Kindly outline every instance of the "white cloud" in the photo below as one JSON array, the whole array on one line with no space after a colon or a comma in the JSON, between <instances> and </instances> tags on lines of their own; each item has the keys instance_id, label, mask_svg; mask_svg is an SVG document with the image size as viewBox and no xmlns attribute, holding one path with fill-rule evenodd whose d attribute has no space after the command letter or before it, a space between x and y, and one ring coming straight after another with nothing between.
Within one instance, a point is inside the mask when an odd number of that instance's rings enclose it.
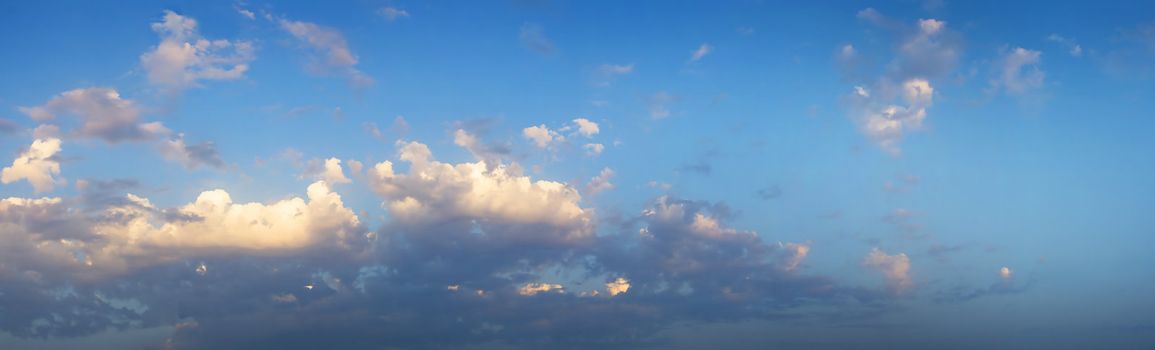
<instances>
[{"instance_id":1,"label":"white cloud","mask_svg":"<svg viewBox=\"0 0 1155 350\"><path fill-rule=\"evenodd\" d=\"M613 170L607 167L602 170L598 175L593 177L587 185L586 192L591 195L597 194L606 190L612 189L616 186L609 181L616 174Z\"/></svg>"},{"instance_id":2,"label":"white cloud","mask_svg":"<svg viewBox=\"0 0 1155 350\"><path fill-rule=\"evenodd\" d=\"M22 180L27 180L37 192L50 191L63 180L57 177L60 173L60 164L56 157L61 149L61 140L54 138L35 140L28 149L21 153L13 162L11 166L3 168L0 172L0 182L7 184Z\"/></svg>"},{"instance_id":3,"label":"white cloud","mask_svg":"<svg viewBox=\"0 0 1155 350\"><path fill-rule=\"evenodd\" d=\"M307 199L296 197L267 204L234 202L229 193L220 189L202 192L193 202L177 209L176 213L193 219L167 222L159 226L154 226L150 217L153 207L148 200L129 194L129 199L135 206L115 207L108 210L122 212L128 221L97 225L96 230L107 237L124 240L125 244L152 245L159 247L177 247L185 249L207 249L236 248L258 250L295 250L317 245L340 245L361 230L359 219L352 210L344 206L340 196L332 191L325 182L316 182L307 187Z\"/></svg>"},{"instance_id":4,"label":"white cloud","mask_svg":"<svg viewBox=\"0 0 1155 350\"><path fill-rule=\"evenodd\" d=\"M70 202L57 198L26 199L9 197L0 201L0 251L25 251L20 257L0 257L0 264L26 264L37 269L71 273L84 280L124 273L129 270L194 256L201 257L246 250L265 255L290 253L310 249L360 249L350 243L364 231L357 217L323 181L308 186L307 199L296 197L267 204L234 202L229 193L220 189L202 192L193 202L172 210L162 210L143 197L127 193L122 200L93 213L94 218L68 206ZM202 273L207 273L209 268L197 266Z\"/></svg>"},{"instance_id":5,"label":"white cloud","mask_svg":"<svg viewBox=\"0 0 1155 350\"><path fill-rule=\"evenodd\" d=\"M913 282L910 276L910 269L911 265L908 257L903 253L893 255L889 255L876 247L865 258L862 263L864 266L878 270L882 273L892 291L898 294L904 293L913 287Z\"/></svg>"},{"instance_id":6,"label":"white cloud","mask_svg":"<svg viewBox=\"0 0 1155 350\"><path fill-rule=\"evenodd\" d=\"M319 174L319 178L324 181L331 184L351 183L351 180L345 176L341 164L341 160L336 158L329 158L324 161L323 171Z\"/></svg>"},{"instance_id":7,"label":"white cloud","mask_svg":"<svg viewBox=\"0 0 1155 350\"><path fill-rule=\"evenodd\" d=\"M565 137L554 131L543 125L540 125L524 128L522 133L525 138L533 141L535 146L543 149L548 148L557 143L565 141Z\"/></svg>"},{"instance_id":8,"label":"white cloud","mask_svg":"<svg viewBox=\"0 0 1155 350\"><path fill-rule=\"evenodd\" d=\"M373 79L356 68L358 57L350 50L345 36L338 30L308 22L279 19L278 22L281 28L297 39L320 56L313 66L317 70L323 72L330 71L346 76L354 87L367 87L373 84Z\"/></svg>"},{"instance_id":9,"label":"white cloud","mask_svg":"<svg viewBox=\"0 0 1155 350\"><path fill-rule=\"evenodd\" d=\"M934 90L928 80L916 78L904 82L895 93L876 94L873 98L870 92L859 86L855 86L855 92L851 97L855 104L854 108L858 114L855 118L862 132L873 140L886 151L896 155L901 153L900 143L906 133L911 130L920 128L927 116L927 110L932 106ZM904 105L893 104L884 96L897 94ZM893 87L886 86L884 90L894 90Z\"/></svg>"},{"instance_id":10,"label":"white cloud","mask_svg":"<svg viewBox=\"0 0 1155 350\"><path fill-rule=\"evenodd\" d=\"M999 269L998 273L1000 277L1001 278L1005 280L1010 280L1013 276L1013 270L1008 267L1003 266Z\"/></svg>"},{"instance_id":11,"label":"white cloud","mask_svg":"<svg viewBox=\"0 0 1155 350\"><path fill-rule=\"evenodd\" d=\"M692 62L696 62L700 60L713 51L713 46L708 44L704 43L695 50L692 53L690 61Z\"/></svg>"},{"instance_id":12,"label":"white cloud","mask_svg":"<svg viewBox=\"0 0 1155 350\"><path fill-rule=\"evenodd\" d=\"M222 39L211 40L203 38L199 33L195 19L166 10L162 22L152 23L152 29L160 35L162 41L153 49L140 56L140 60L152 84L176 90L197 86L199 80L230 80L242 78L249 67L249 63L255 59L254 50L250 42L242 41L233 41Z\"/></svg>"},{"instance_id":13,"label":"white cloud","mask_svg":"<svg viewBox=\"0 0 1155 350\"><path fill-rule=\"evenodd\" d=\"M586 149L588 155L594 156L599 155L604 151L605 145L598 143L590 143L584 145L583 148Z\"/></svg>"},{"instance_id":14,"label":"white cloud","mask_svg":"<svg viewBox=\"0 0 1155 350\"><path fill-rule=\"evenodd\" d=\"M1039 68L1042 52L1016 47L1008 52L1001 60L999 78L992 83L995 87L1000 87L1008 93L1014 95L1021 95L1042 87L1045 81L1045 73Z\"/></svg>"},{"instance_id":15,"label":"white cloud","mask_svg":"<svg viewBox=\"0 0 1155 350\"><path fill-rule=\"evenodd\" d=\"M403 9L400 9L389 6L386 6L379 11L380 14L390 21L394 21L401 18L405 18L410 16L409 12Z\"/></svg>"},{"instance_id":16,"label":"white cloud","mask_svg":"<svg viewBox=\"0 0 1155 350\"><path fill-rule=\"evenodd\" d=\"M489 224L545 225L556 229L508 230L486 233L493 236L521 240L560 242L580 241L591 238L591 213L580 206L581 195L574 188L559 182L536 180L513 172L512 168L502 164L490 166L483 162L451 164L432 160L432 153L426 145L415 142L400 142L400 160L410 163L408 174L395 173L392 161L387 161L377 164L368 171L372 189L386 199L385 206L396 221L408 225L420 225L448 220L484 220Z\"/></svg>"},{"instance_id":17,"label":"white cloud","mask_svg":"<svg viewBox=\"0 0 1155 350\"><path fill-rule=\"evenodd\" d=\"M134 101L122 98L114 88L90 87L63 92L43 105L31 107L18 107L19 111L38 121L44 121L54 119L58 113L66 113L74 115L83 121L79 134L85 137L98 138L108 142L135 141L149 140L159 135L165 135L170 131L158 122L140 123L140 109Z\"/></svg>"},{"instance_id":18,"label":"white cloud","mask_svg":"<svg viewBox=\"0 0 1155 350\"><path fill-rule=\"evenodd\" d=\"M597 123L584 118L577 118L572 121L577 125L578 131L580 134L586 137L591 137L599 133L600 129Z\"/></svg>"}]
</instances>

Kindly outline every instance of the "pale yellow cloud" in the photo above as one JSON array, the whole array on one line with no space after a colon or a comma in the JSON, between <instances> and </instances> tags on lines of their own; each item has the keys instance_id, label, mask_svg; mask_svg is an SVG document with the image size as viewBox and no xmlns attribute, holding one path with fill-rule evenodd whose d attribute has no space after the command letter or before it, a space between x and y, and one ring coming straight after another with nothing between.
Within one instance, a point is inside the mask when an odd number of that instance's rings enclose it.
<instances>
[{"instance_id":1,"label":"pale yellow cloud","mask_svg":"<svg viewBox=\"0 0 1155 350\"><path fill-rule=\"evenodd\" d=\"M63 181L59 176L61 171L59 162L55 157L61 150L61 140L53 138L35 140L28 149L18 155L11 166L3 168L0 172L0 182L7 184L22 180L28 181L33 187L36 192L43 192L52 190L55 186Z\"/></svg>"}]
</instances>

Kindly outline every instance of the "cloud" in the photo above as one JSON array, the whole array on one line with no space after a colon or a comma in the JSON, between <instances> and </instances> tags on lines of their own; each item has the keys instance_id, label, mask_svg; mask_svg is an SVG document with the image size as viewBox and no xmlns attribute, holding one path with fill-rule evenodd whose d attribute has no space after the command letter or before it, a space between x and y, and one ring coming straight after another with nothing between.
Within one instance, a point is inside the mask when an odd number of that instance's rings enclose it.
<instances>
[{"instance_id":1,"label":"cloud","mask_svg":"<svg viewBox=\"0 0 1155 350\"><path fill-rule=\"evenodd\" d=\"M7 184L22 180L28 181L33 187L36 192L43 192L50 191L58 184L62 183L63 179L59 178L60 171L60 164L56 156L61 150L61 140L53 138L47 139L38 139L33 142L28 149L22 152L13 162L11 166L3 168L0 172L0 182Z\"/></svg>"},{"instance_id":2,"label":"cloud","mask_svg":"<svg viewBox=\"0 0 1155 350\"><path fill-rule=\"evenodd\" d=\"M586 194L595 195L601 192L611 189L615 187L609 180L616 174L613 170L607 167L602 170L598 175L593 177L586 186Z\"/></svg>"},{"instance_id":3,"label":"cloud","mask_svg":"<svg viewBox=\"0 0 1155 350\"><path fill-rule=\"evenodd\" d=\"M947 22L934 19L919 19L916 28L899 46L899 55L891 65L894 77L899 78L919 77L932 78L941 77L953 70L961 53L961 45L947 32Z\"/></svg>"},{"instance_id":4,"label":"cloud","mask_svg":"<svg viewBox=\"0 0 1155 350\"><path fill-rule=\"evenodd\" d=\"M1066 48L1067 48L1069 54L1073 57L1081 57L1083 53L1083 49L1074 38L1066 38L1057 34L1051 34L1045 38L1048 41L1056 43Z\"/></svg>"},{"instance_id":5,"label":"cloud","mask_svg":"<svg viewBox=\"0 0 1155 350\"><path fill-rule=\"evenodd\" d=\"M605 145L598 143L589 143L582 146L587 151L587 155L593 156L600 155L604 151Z\"/></svg>"},{"instance_id":6,"label":"cloud","mask_svg":"<svg viewBox=\"0 0 1155 350\"><path fill-rule=\"evenodd\" d=\"M1001 89L1011 95L1023 95L1043 87L1045 80L1045 74L1040 68L1042 52L1017 47L1008 51L999 61L999 77L990 84L996 89Z\"/></svg>"},{"instance_id":7,"label":"cloud","mask_svg":"<svg viewBox=\"0 0 1155 350\"><path fill-rule=\"evenodd\" d=\"M564 293L564 286L559 284L543 283L528 283L519 289L518 293L524 296L531 296L540 293Z\"/></svg>"},{"instance_id":8,"label":"cloud","mask_svg":"<svg viewBox=\"0 0 1155 350\"><path fill-rule=\"evenodd\" d=\"M238 6L233 9L235 9L237 13L250 20L255 20L256 18L255 13L252 11Z\"/></svg>"},{"instance_id":9,"label":"cloud","mask_svg":"<svg viewBox=\"0 0 1155 350\"><path fill-rule=\"evenodd\" d=\"M906 81L897 87L882 85L882 92L873 92L860 86L855 86L855 92L851 94L852 108L857 114L853 118L859 125L861 132L877 143L881 148L894 155L902 154L900 144L907 131L920 129L933 102L934 89L928 80L915 78ZM892 104L895 94L904 105Z\"/></svg>"},{"instance_id":10,"label":"cloud","mask_svg":"<svg viewBox=\"0 0 1155 350\"><path fill-rule=\"evenodd\" d=\"M623 294L628 292L630 288L630 284L628 280L619 276L615 280L605 283L606 289L611 296L616 296L620 294Z\"/></svg>"},{"instance_id":11,"label":"cloud","mask_svg":"<svg viewBox=\"0 0 1155 350\"><path fill-rule=\"evenodd\" d=\"M519 35L519 39L524 46L536 52L547 55L553 54L556 50L554 44L545 36L543 28L539 25L535 24L527 23L522 25Z\"/></svg>"},{"instance_id":12,"label":"cloud","mask_svg":"<svg viewBox=\"0 0 1155 350\"><path fill-rule=\"evenodd\" d=\"M391 6L387 6L379 10L379 14L385 17L389 21L391 22L402 18L406 18L410 16L409 12L403 9L399 9Z\"/></svg>"},{"instance_id":13,"label":"cloud","mask_svg":"<svg viewBox=\"0 0 1155 350\"><path fill-rule=\"evenodd\" d=\"M577 118L573 120L573 122L577 128L578 133L588 138L593 136L599 133L600 129L597 123L584 118Z\"/></svg>"},{"instance_id":14,"label":"cloud","mask_svg":"<svg viewBox=\"0 0 1155 350\"><path fill-rule=\"evenodd\" d=\"M14 134L21 130L21 126L13 120L5 118L0 118L0 134L4 134L9 135Z\"/></svg>"},{"instance_id":15,"label":"cloud","mask_svg":"<svg viewBox=\"0 0 1155 350\"><path fill-rule=\"evenodd\" d=\"M671 115L670 106L672 103L677 102L678 98L664 91L660 91L650 96L648 103L648 107L651 118L656 119L663 119L668 117Z\"/></svg>"},{"instance_id":16,"label":"cloud","mask_svg":"<svg viewBox=\"0 0 1155 350\"><path fill-rule=\"evenodd\" d=\"M351 209L345 207L340 196L332 191L325 182L315 182L306 191L308 200L297 197L268 204L254 203L235 203L227 192L219 189L201 193L194 202L177 209L177 213L200 219L187 222L167 223L148 232L134 232L130 229L125 233L159 246L171 246L185 248L221 248L230 247L259 250L292 250L321 245L343 245L345 240L358 238L356 234L363 230L357 217Z\"/></svg>"},{"instance_id":17,"label":"cloud","mask_svg":"<svg viewBox=\"0 0 1155 350\"><path fill-rule=\"evenodd\" d=\"M859 129L883 149L893 155L901 155L901 140L909 131L919 129L926 117L934 95L934 80L948 76L954 69L962 53L962 45L958 35L948 29L947 22L935 19L919 19L911 25L885 17L875 9L868 8L858 12L857 17L876 26L887 29L894 34L897 43L894 56L876 78L859 81L848 96L852 120L859 125ZM859 65L861 55L852 44L847 44L840 50L838 61L849 77L865 76L854 71ZM900 100L905 104L895 104L894 100Z\"/></svg>"},{"instance_id":18,"label":"cloud","mask_svg":"<svg viewBox=\"0 0 1155 350\"><path fill-rule=\"evenodd\" d=\"M165 158L180 163L189 169L194 169L202 165L214 168L221 169L225 167L225 163L220 157L216 147L215 143L207 141L197 144L190 145L185 142L183 134L178 134L177 137L167 140L161 140L158 145L158 149L161 155Z\"/></svg>"},{"instance_id":19,"label":"cloud","mask_svg":"<svg viewBox=\"0 0 1155 350\"><path fill-rule=\"evenodd\" d=\"M910 290L913 286L913 282L910 276L910 269L911 265L909 259L905 254L901 253L894 255L889 255L875 247L864 259L862 263L864 266L878 270L882 273L891 291L896 294L903 294Z\"/></svg>"},{"instance_id":20,"label":"cloud","mask_svg":"<svg viewBox=\"0 0 1155 350\"><path fill-rule=\"evenodd\" d=\"M611 64L602 64L595 70L594 85L600 87L609 87L616 77L632 73L634 70L634 64L623 65Z\"/></svg>"},{"instance_id":21,"label":"cloud","mask_svg":"<svg viewBox=\"0 0 1155 350\"><path fill-rule=\"evenodd\" d=\"M696 62L700 60L712 52L714 48L708 44L704 43L697 48L697 49L693 51L691 55L690 62Z\"/></svg>"},{"instance_id":22,"label":"cloud","mask_svg":"<svg viewBox=\"0 0 1155 350\"><path fill-rule=\"evenodd\" d=\"M563 183L537 180L514 173L510 167L500 163L491 169L484 162L452 164L438 162L432 159L432 153L426 145L415 142L402 142L398 158L409 163L409 174L395 173L391 160L379 163L369 170L373 190L386 199L386 206L395 220L403 224L411 224L475 218L486 218L492 223L504 222L555 226L559 229L552 232L486 232L493 236L526 236L520 238L531 241L563 243L585 240L591 238L589 213L578 204L581 198L577 191Z\"/></svg>"},{"instance_id":23,"label":"cloud","mask_svg":"<svg viewBox=\"0 0 1155 350\"><path fill-rule=\"evenodd\" d=\"M90 87L63 92L43 105L31 107L19 107L20 111L36 121L45 121L55 119L57 114L66 113L76 116L83 122L78 134L83 137L96 138L112 143L127 141L146 141L169 132L160 122L140 123L140 108L134 101L122 98L114 88Z\"/></svg>"},{"instance_id":24,"label":"cloud","mask_svg":"<svg viewBox=\"0 0 1155 350\"><path fill-rule=\"evenodd\" d=\"M999 269L998 273L1001 279L1008 280L1013 277L1013 271L1008 267L1003 266Z\"/></svg>"},{"instance_id":25,"label":"cloud","mask_svg":"<svg viewBox=\"0 0 1155 350\"><path fill-rule=\"evenodd\" d=\"M802 244L798 243L781 243L780 241L779 246L789 252L785 257L782 268L786 271L794 271L805 259L808 255L811 249L811 245L807 243Z\"/></svg>"},{"instance_id":26,"label":"cloud","mask_svg":"<svg viewBox=\"0 0 1155 350\"><path fill-rule=\"evenodd\" d=\"M507 145L495 144L488 144L483 142L475 135L463 129L457 129L454 133L454 140L455 144L468 150L475 158L485 161L487 165L495 166L501 162L510 155L511 151Z\"/></svg>"},{"instance_id":27,"label":"cloud","mask_svg":"<svg viewBox=\"0 0 1155 350\"><path fill-rule=\"evenodd\" d=\"M556 131L550 129L543 124L541 125L531 126L523 129L522 133L525 138L533 141L534 146L541 149L549 148L558 143L565 141L565 137L561 135Z\"/></svg>"},{"instance_id":28,"label":"cloud","mask_svg":"<svg viewBox=\"0 0 1155 350\"><path fill-rule=\"evenodd\" d=\"M198 86L198 82L204 80L233 80L242 78L255 58L252 44L245 41L232 41L224 39L209 40L202 37L197 28L198 24L195 19L166 10L162 20L152 24L152 28L161 38L161 42L151 50L140 56L141 64L147 72L150 83L167 89L178 90Z\"/></svg>"},{"instance_id":29,"label":"cloud","mask_svg":"<svg viewBox=\"0 0 1155 350\"><path fill-rule=\"evenodd\" d=\"M349 48L345 36L338 30L308 22L278 19L278 23L281 29L287 32L312 51L314 61L311 67L316 71L322 73L335 73L346 77L354 87L363 88L370 86L374 83L373 79L356 68L359 61L357 57Z\"/></svg>"},{"instance_id":30,"label":"cloud","mask_svg":"<svg viewBox=\"0 0 1155 350\"><path fill-rule=\"evenodd\" d=\"M352 181L345 176L341 164L341 160L336 158L329 158L324 161L323 171L319 175L320 180L330 184L340 184L349 183Z\"/></svg>"},{"instance_id":31,"label":"cloud","mask_svg":"<svg viewBox=\"0 0 1155 350\"><path fill-rule=\"evenodd\" d=\"M309 186L306 199L294 198L268 203L237 203L223 190L204 191L193 202L177 208L161 209L145 198L125 192L119 200L9 197L0 200L0 282L5 286L0 304L6 315L0 322L0 330L21 337L71 337L113 330L167 326L199 320L211 324L226 312L239 311L254 312L264 302L280 304L267 296L286 293L287 285L298 291L312 274L356 261L366 247L365 231L356 216L322 181ZM77 181L85 196L121 191L136 187L131 181L83 181ZM315 296L299 296L301 301L315 301ZM182 307L170 302L180 298Z\"/></svg>"}]
</instances>

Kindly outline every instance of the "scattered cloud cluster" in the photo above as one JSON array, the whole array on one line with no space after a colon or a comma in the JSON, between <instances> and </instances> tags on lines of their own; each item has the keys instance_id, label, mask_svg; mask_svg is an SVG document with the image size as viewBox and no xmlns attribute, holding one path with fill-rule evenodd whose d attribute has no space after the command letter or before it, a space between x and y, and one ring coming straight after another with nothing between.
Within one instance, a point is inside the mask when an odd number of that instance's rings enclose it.
<instances>
[{"instance_id":1,"label":"scattered cloud cluster","mask_svg":"<svg viewBox=\"0 0 1155 350\"><path fill-rule=\"evenodd\" d=\"M207 40L201 36L198 29L198 23L195 19L165 10L162 21L153 23L152 28L162 39L157 46L140 57L141 64L147 73L150 82L165 89L178 90L197 86L198 82L204 80L232 80L242 78L255 58L253 45L246 41L232 41L224 39Z\"/></svg>"},{"instance_id":2,"label":"scattered cloud cluster","mask_svg":"<svg viewBox=\"0 0 1155 350\"><path fill-rule=\"evenodd\" d=\"M539 149L555 151L561 146L579 137L587 139L591 139L600 133L601 129L598 123L585 118L580 117L572 120L572 122L556 129L552 129L544 124L530 126L523 129L522 134L524 138L531 141L533 146ZM587 142L581 146L586 151L588 155L594 156L599 155L604 151L605 147L602 143Z\"/></svg>"},{"instance_id":3,"label":"scattered cloud cluster","mask_svg":"<svg viewBox=\"0 0 1155 350\"><path fill-rule=\"evenodd\" d=\"M885 16L873 8L868 8L859 12L857 18L894 33L898 41L893 57L883 69L881 76L864 81L854 87L848 98L851 111L851 118L858 124L860 131L893 156L901 154L901 142L906 134L921 127L927 117L935 95L933 81L947 75L954 69L961 54L961 45L955 35L948 31L946 22L934 19L920 19L911 26ZM837 55L838 60L845 70L854 71L861 67L857 51L852 44L845 44ZM851 76L859 76L852 71Z\"/></svg>"}]
</instances>

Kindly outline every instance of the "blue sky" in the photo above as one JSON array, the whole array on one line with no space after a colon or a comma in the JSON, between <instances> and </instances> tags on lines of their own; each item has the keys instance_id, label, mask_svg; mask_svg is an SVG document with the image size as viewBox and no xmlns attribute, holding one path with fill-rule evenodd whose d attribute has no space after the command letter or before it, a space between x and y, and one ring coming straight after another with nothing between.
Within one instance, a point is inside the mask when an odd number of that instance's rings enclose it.
<instances>
[{"instance_id":1,"label":"blue sky","mask_svg":"<svg viewBox=\"0 0 1155 350\"><path fill-rule=\"evenodd\" d=\"M7 150L0 179L0 348L76 349L96 347L136 349L285 348L769 348L1148 348L1155 345L1152 199L1155 195L1154 110L1155 17L1148 2L782 2L585 2L540 0L453 3L428 1L272 2L21 2L0 4L0 148Z\"/></svg>"}]
</instances>

